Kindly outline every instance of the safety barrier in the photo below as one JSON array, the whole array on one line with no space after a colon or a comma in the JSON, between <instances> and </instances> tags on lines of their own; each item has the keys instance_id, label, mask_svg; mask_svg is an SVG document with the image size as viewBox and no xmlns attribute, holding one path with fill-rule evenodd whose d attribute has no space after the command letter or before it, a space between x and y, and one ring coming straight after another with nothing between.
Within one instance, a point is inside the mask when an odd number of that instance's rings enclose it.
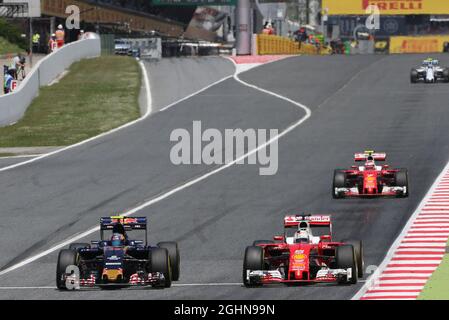
<instances>
[{"instance_id":1,"label":"safety barrier","mask_svg":"<svg viewBox=\"0 0 449 320\"><path fill-rule=\"evenodd\" d=\"M85 58L91 58L100 56L101 52L101 45L99 37L98 39L87 39L74 42L66 45L38 62L24 80L15 91L9 94L0 96L0 126L12 124L22 118L28 107L39 92L39 87L48 85L73 63Z\"/></svg>"},{"instance_id":2,"label":"safety barrier","mask_svg":"<svg viewBox=\"0 0 449 320\"><path fill-rule=\"evenodd\" d=\"M321 46L319 47L311 44L300 42L295 41L284 37L272 35L258 34L256 42L257 48L256 52L260 55L285 54L306 54L315 55L330 54L331 52L330 48Z\"/></svg>"},{"instance_id":3,"label":"safety barrier","mask_svg":"<svg viewBox=\"0 0 449 320\"><path fill-rule=\"evenodd\" d=\"M443 52L444 44L449 41L449 36L415 36L417 37L409 36L391 36L390 39L390 53L434 53Z\"/></svg>"}]
</instances>

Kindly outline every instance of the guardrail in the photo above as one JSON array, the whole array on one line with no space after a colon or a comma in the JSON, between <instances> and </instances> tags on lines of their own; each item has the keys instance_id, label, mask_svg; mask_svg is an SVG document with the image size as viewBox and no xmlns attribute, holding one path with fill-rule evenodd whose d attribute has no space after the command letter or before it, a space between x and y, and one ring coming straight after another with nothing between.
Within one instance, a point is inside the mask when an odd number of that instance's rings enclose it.
<instances>
[{"instance_id":1,"label":"guardrail","mask_svg":"<svg viewBox=\"0 0 449 320\"><path fill-rule=\"evenodd\" d=\"M302 54L319 55L330 54L331 50L326 47L318 47L314 45L302 42L298 42L284 37L272 35L258 34L256 40L257 54L261 55L284 54Z\"/></svg>"},{"instance_id":2,"label":"guardrail","mask_svg":"<svg viewBox=\"0 0 449 320\"><path fill-rule=\"evenodd\" d=\"M100 39L86 39L67 44L55 52L50 54L36 64L31 71L17 89L13 92L6 95L0 96L0 126L4 126L12 124L21 119L34 98L38 95L40 87L48 85L73 63L85 58L91 58L100 56L101 52L101 46Z\"/></svg>"}]
</instances>

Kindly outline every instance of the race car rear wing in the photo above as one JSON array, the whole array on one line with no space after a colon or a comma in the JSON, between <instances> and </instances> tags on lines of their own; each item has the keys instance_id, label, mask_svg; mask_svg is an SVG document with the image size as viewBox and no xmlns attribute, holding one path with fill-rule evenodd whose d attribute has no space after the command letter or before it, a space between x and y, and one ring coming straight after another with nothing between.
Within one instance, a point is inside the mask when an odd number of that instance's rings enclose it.
<instances>
[{"instance_id":1,"label":"race car rear wing","mask_svg":"<svg viewBox=\"0 0 449 320\"><path fill-rule=\"evenodd\" d=\"M298 227L298 226L301 221L307 221L311 227L316 226L323 226L330 225L331 223L331 219L330 215L287 215L284 219L284 227Z\"/></svg>"},{"instance_id":2,"label":"race car rear wing","mask_svg":"<svg viewBox=\"0 0 449 320\"><path fill-rule=\"evenodd\" d=\"M147 226L147 217L131 217L115 216L110 217L104 217L100 218L100 230L112 230L116 224L122 224L125 230L146 230Z\"/></svg>"},{"instance_id":3,"label":"race car rear wing","mask_svg":"<svg viewBox=\"0 0 449 320\"><path fill-rule=\"evenodd\" d=\"M114 216L109 217L100 217L100 232L101 240L105 239L104 231L110 230L114 232L114 228L119 224L123 226L124 231L135 230L141 230L145 231L145 246L148 242L147 227L147 217L134 217Z\"/></svg>"},{"instance_id":4,"label":"race car rear wing","mask_svg":"<svg viewBox=\"0 0 449 320\"><path fill-rule=\"evenodd\" d=\"M373 151L366 151L363 153L356 153L354 156L354 160L357 162L366 161L369 156L370 156L376 161L385 161L386 159L386 153L376 153Z\"/></svg>"}]
</instances>

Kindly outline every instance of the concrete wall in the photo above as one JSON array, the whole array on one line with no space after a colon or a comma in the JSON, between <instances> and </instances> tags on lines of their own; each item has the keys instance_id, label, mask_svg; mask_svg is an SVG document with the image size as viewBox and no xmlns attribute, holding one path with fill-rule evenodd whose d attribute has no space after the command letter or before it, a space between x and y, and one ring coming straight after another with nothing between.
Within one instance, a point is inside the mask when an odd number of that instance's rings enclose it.
<instances>
[{"instance_id":1,"label":"concrete wall","mask_svg":"<svg viewBox=\"0 0 449 320\"><path fill-rule=\"evenodd\" d=\"M48 85L53 80L73 63L82 59L97 57L101 54L101 46L100 39L88 39L77 41L66 45L57 51L49 55L37 63L33 70L28 74L26 78L19 86L15 92L6 95L0 96L0 126L5 126L14 123L21 119L28 107L39 92L39 87Z\"/></svg>"}]
</instances>

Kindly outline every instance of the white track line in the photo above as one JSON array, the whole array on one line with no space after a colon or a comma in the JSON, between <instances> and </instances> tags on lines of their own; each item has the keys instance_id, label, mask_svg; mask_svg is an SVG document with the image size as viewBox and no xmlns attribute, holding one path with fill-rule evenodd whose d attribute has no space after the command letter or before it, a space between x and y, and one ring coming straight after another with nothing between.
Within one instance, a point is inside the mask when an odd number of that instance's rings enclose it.
<instances>
[{"instance_id":1,"label":"white track line","mask_svg":"<svg viewBox=\"0 0 449 320\"><path fill-rule=\"evenodd\" d=\"M28 158L37 157L42 155L42 153L40 154L27 154L11 156L0 157L0 160L9 159L24 158Z\"/></svg>"},{"instance_id":2,"label":"white track line","mask_svg":"<svg viewBox=\"0 0 449 320\"><path fill-rule=\"evenodd\" d=\"M26 286L22 287L0 287L0 291L3 290L37 290L50 289L54 290L58 289L56 287L44 286L31 286L27 287Z\"/></svg>"},{"instance_id":3,"label":"white track line","mask_svg":"<svg viewBox=\"0 0 449 320\"><path fill-rule=\"evenodd\" d=\"M160 109L159 112L161 112L165 111L170 108L178 104L183 101L187 100L196 95L224 81L233 77L233 75L229 75L209 85L208 85L197 91L188 95L187 96L168 105Z\"/></svg>"},{"instance_id":4,"label":"white track line","mask_svg":"<svg viewBox=\"0 0 449 320\"><path fill-rule=\"evenodd\" d=\"M311 112L309 108L295 101L275 93L247 83L239 79L237 69L233 76L239 83L249 87L293 104L304 110L306 114L299 120L263 144L234 160L220 167L192 180L185 183L138 206L122 214L124 216L129 216L143 209L167 198L178 192L183 190L208 178L224 170L245 159L251 155L265 148L293 130L304 122L311 116ZM70 243L75 242L99 230L99 226L95 226L84 232L73 236L58 244L42 252L28 258L1 271L0 276L24 266L60 249L69 245ZM205 88L201 89L197 93L201 92L212 86L211 84ZM216 82L215 84L225 80L227 77ZM186 100L187 98L179 100L179 102ZM149 86L149 82L145 83ZM192 94L189 97L196 95ZM144 69L143 65L140 66Z\"/></svg>"},{"instance_id":5,"label":"white track line","mask_svg":"<svg viewBox=\"0 0 449 320\"><path fill-rule=\"evenodd\" d=\"M240 283L196 283L184 284L180 284L174 283L176 284L172 284L172 286L177 287L182 287L199 286L241 286L244 284Z\"/></svg>"},{"instance_id":6,"label":"white track line","mask_svg":"<svg viewBox=\"0 0 449 320\"><path fill-rule=\"evenodd\" d=\"M449 169L449 162L448 162L436 179L407 222L400 234L390 248L381 264L371 276L367 280L364 286L353 296L352 300L358 300L362 298L370 288L374 286L375 283L379 283L379 278L382 274L384 270L398 270L395 268L391 268L387 267L392 263L395 264L391 260L397 252L415 251L424 250L426 251L445 252L445 248L437 249L427 249L419 248L419 245L404 245L403 240L410 230L419 230L424 232L430 229L420 229L414 228L416 219L421 213L426 205L428 200L433 196L436 189L444 177L447 177L447 173ZM410 269L418 271L422 271L426 270L433 271L437 268L418 268L410 268L404 269L404 272L411 271ZM434 245L426 245L430 247ZM445 229L439 229L442 231Z\"/></svg>"}]
</instances>

